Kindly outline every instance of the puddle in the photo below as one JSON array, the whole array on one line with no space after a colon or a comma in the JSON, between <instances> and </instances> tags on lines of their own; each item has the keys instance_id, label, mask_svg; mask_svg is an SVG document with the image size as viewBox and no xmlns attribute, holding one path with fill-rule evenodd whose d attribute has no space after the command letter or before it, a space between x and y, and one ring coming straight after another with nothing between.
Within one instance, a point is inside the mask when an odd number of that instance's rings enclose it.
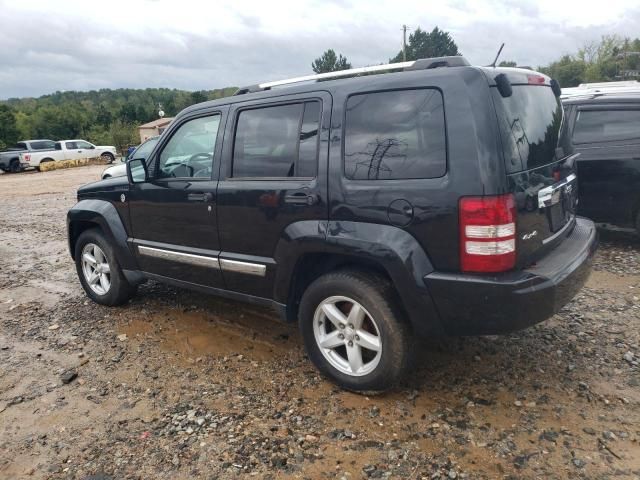
<instances>
[{"instance_id":1,"label":"puddle","mask_svg":"<svg viewBox=\"0 0 640 480\"><path fill-rule=\"evenodd\" d=\"M133 318L127 323L119 326L118 332L127 334L128 338L157 342L162 350L176 353L183 357L192 358L207 356L226 356L242 354L248 359L258 361L274 360L302 344L295 327L258 316L244 316L236 322L229 321L209 312L177 312L171 308L163 312L144 317Z\"/></svg>"}]
</instances>

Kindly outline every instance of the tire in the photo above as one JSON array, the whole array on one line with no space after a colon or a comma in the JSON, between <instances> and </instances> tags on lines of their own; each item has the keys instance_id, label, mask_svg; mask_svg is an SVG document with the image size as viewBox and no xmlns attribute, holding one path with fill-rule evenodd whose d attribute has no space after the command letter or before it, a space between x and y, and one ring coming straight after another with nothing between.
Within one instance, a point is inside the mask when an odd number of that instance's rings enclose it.
<instances>
[{"instance_id":1,"label":"tire","mask_svg":"<svg viewBox=\"0 0 640 480\"><path fill-rule=\"evenodd\" d=\"M395 290L384 277L374 273L355 270L343 270L327 274L314 281L306 290L301 299L299 315L300 326L308 356L315 365L324 375L343 388L360 393L378 393L389 389L399 382L406 371L413 351L411 331L399 304ZM358 329L358 315L347 315L354 312L353 308L360 312L361 324ZM332 348L322 348L320 342L324 341L324 345L336 345ZM367 348L371 346L378 347L379 350Z\"/></svg>"},{"instance_id":2,"label":"tire","mask_svg":"<svg viewBox=\"0 0 640 480\"><path fill-rule=\"evenodd\" d=\"M112 154L108 152L103 152L105 153L101 154L101 158L105 161L107 161L110 165L115 159L115 158Z\"/></svg>"},{"instance_id":3,"label":"tire","mask_svg":"<svg viewBox=\"0 0 640 480\"><path fill-rule=\"evenodd\" d=\"M20 164L19 160L15 159L12 159L9 166L9 171L12 173L19 173L21 170Z\"/></svg>"},{"instance_id":4,"label":"tire","mask_svg":"<svg viewBox=\"0 0 640 480\"><path fill-rule=\"evenodd\" d=\"M83 288L89 297L95 302L103 305L114 306L126 303L136 293L136 287L129 284L122 272L112 247L99 229L89 229L81 233L75 244L75 259L77 273ZM91 282L91 278L95 278L96 271L100 274L95 282ZM86 254L94 258L94 263L87 260ZM103 266L106 262L108 270Z\"/></svg>"},{"instance_id":5,"label":"tire","mask_svg":"<svg viewBox=\"0 0 640 480\"><path fill-rule=\"evenodd\" d=\"M108 179L112 177L110 176L112 175L106 174L102 177L102 180Z\"/></svg>"}]
</instances>

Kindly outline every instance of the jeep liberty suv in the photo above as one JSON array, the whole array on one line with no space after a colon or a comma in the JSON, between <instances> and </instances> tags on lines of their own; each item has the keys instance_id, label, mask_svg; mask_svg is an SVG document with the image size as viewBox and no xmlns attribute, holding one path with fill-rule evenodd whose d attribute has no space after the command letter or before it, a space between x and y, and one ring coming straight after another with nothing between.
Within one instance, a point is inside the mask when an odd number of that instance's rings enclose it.
<instances>
[{"instance_id":1,"label":"jeep liberty suv","mask_svg":"<svg viewBox=\"0 0 640 480\"><path fill-rule=\"evenodd\" d=\"M185 288L274 307L285 321L299 322L308 355L320 371L347 390L378 391L391 387L407 369L415 337L494 334L518 330L549 318L574 296L586 280L597 241L593 222L575 216L577 188L573 150L564 127L559 85L548 77L529 70L471 66L463 57L446 57L349 70L256 85L240 89L234 96L191 106L180 113L147 158L127 162L127 177L106 179L78 189L78 203L67 213L69 246L84 290L97 304L116 305L127 302L141 282L150 279Z\"/></svg>"}]
</instances>

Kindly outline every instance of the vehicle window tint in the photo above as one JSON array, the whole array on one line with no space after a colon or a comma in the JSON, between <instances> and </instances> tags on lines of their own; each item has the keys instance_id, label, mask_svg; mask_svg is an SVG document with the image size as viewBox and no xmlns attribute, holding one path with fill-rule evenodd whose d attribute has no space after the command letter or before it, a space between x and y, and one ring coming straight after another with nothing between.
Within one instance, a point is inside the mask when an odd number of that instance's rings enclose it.
<instances>
[{"instance_id":1,"label":"vehicle window tint","mask_svg":"<svg viewBox=\"0 0 640 480\"><path fill-rule=\"evenodd\" d=\"M76 143L77 142L65 142L65 146L67 150L75 150L79 148Z\"/></svg>"},{"instance_id":2,"label":"vehicle window tint","mask_svg":"<svg viewBox=\"0 0 640 480\"><path fill-rule=\"evenodd\" d=\"M310 102L275 106L241 111L238 117L234 145L232 173L233 177L312 177L316 175L320 116L320 102Z\"/></svg>"},{"instance_id":3,"label":"vehicle window tint","mask_svg":"<svg viewBox=\"0 0 640 480\"><path fill-rule=\"evenodd\" d=\"M636 110L587 110L579 111L576 118L573 136L573 142L577 144L631 139L640 138L640 109Z\"/></svg>"},{"instance_id":4,"label":"vehicle window tint","mask_svg":"<svg viewBox=\"0 0 640 480\"><path fill-rule=\"evenodd\" d=\"M347 101L344 146L344 165L346 177L356 180L412 179L441 177L446 172L446 138L442 95L438 90L432 89L409 90L352 95Z\"/></svg>"},{"instance_id":5,"label":"vehicle window tint","mask_svg":"<svg viewBox=\"0 0 640 480\"><path fill-rule=\"evenodd\" d=\"M139 146L132 154L131 159L143 159L148 160L151 153L153 149L158 142L158 138L154 138L149 140L148 140Z\"/></svg>"},{"instance_id":6,"label":"vehicle window tint","mask_svg":"<svg viewBox=\"0 0 640 480\"><path fill-rule=\"evenodd\" d=\"M562 128L564 112L559 98L555 97L551 88L546 86L528 85L512 85L512 96L503 97L495 86L491 89L498 117L498 125L501 131L501 137L506 167L509 173L533 169L557 161L558 147L564 145L565 129Z\"/></svg>"},{"instance_id":7,"label":"vehicle window tint","mask_svg":"<svg viewBox=\"0 0 640 480\"><path fill-rule=\"evenodd\" d=\"M31 149L34 150L42 150L46 149L46 142L38 141L33 141L35 142L31 142Z\"/></svg>"},{"instance_id":8,"label":"vehicle window tint","mask_svg":"<svg viewBox=\"0 0 640 480\"><path fill-rule=\"evenodd\" d=\"M298 162L296 168L296 177L315 177L317 173L317 160L319 133L320 111L320 102L307 102L304 106L304 110L299 138L299 151Z\"/></svg>"},{"instance_id":9,"label":"vehicle window tint","mask_svg":"<svg viewBox=\"0 0 640 480\"><path fill-rule=\"evenodd\" d=\"M178 128L164 147L160 154L158 174L159 178L180 178L189 177L210 178L212 172L213 156L220 120L220 114L189 120Z\"/></svg>"},{"instance_id":10,"label":"vehicle window tint","mask_svg":"<svg viewBox=\"0 0 640 480\"><path fill-rule=\"evenodd\" d=\"M23 142L20 142L16 144L11 148L19 149L22 149L27 150L27 144Z\"/></svg>"},{"instance_id":11,"label":"vehicle window tint","mask_svg":"<svg viewBox=\"0 0 640 480\"><path fill-rule=\"evenodd\" d=\"M38 143L37 149L32 142L32 149L45 150L50 150L55 148L56 143L52 141L41 141L36 143Z\"/></svg>"},{"instance_id":12,"label":"vehicle window tint","mask_svg":"<svg viewBox=\"0 0 640 480\"><path fill-rule=\"evenodd\" d=\"M55 150L62 150L62 147L60 142L56 142L55 145Z\"/></svg>"},{"instance_id":13,"label":"vehicle window tint","mask_svg":"<svg viewBox=\"0 0 640 480\"><path fill-rule=\"evenodd\" d=\"M79 141L75 143L79 149L91 149L92 147L92 145L87 142L83 141Z\"/></svg>"}]
</instances>

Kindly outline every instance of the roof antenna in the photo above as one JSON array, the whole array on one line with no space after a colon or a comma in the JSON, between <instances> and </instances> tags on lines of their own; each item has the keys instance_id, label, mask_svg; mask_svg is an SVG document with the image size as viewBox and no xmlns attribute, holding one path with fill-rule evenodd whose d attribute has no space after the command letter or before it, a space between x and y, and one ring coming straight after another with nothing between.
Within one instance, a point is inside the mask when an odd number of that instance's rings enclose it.
<instances>
[{"instance_id":1,"label":"roof antenna","mask_svg":"<svg viewBox=\"0 0 640 480\"><path fill-rule=\"evenodd\" d=\"M495 68L496 64L497 61L505 45L506 44L502 43L492 64L488 66Z\"/></svg>"}]
</instances>

